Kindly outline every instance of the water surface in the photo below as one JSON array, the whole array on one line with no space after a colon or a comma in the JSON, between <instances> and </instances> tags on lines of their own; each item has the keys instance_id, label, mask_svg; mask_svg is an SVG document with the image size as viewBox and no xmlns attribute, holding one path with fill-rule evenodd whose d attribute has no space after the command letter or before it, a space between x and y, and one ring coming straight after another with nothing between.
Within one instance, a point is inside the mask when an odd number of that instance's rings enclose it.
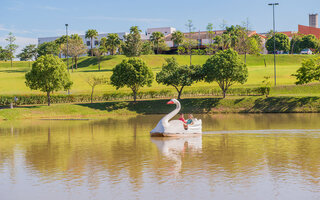
<instances>
[{"instance_id":1,"label":"water surface","mask_svg":"<svg viewBox=\"0 0 320 200\"><path fill-rule=\"evenodd\" d=\"M24 121L0 123L0 199L6 200L33 199L134 199L269 199L320 199L320 114L228 114L226 115L208 115L196 116L203 119L203 136L194 138L167 139L163 138L149 138L149 131L155 126L162 116L153 115L132 117L121 117L95 121Z\"/></svg>"}]
</instances>

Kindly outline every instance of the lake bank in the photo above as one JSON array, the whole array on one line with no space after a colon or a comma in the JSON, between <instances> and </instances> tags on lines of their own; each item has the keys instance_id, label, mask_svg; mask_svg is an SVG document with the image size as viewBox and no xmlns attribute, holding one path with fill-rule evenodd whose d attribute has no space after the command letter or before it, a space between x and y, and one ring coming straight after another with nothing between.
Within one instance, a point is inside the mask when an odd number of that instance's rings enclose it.
<instances>
[{"instance_id":1,"label":"lake bank","mask_svg":"<svg viewBox=\"0 0 320 200\"><path fill-rule=\"evenodd\" d=\"M161 99L159 100L146 100L138 101L135 103L131 101L115 101L95 103L67 104L54 104L49 107L45 105L20 106L13 109L0 109L0 119L5 120L30 119L84 119L108 118L117 115L136 115L159 114L166 114L173 110L176 106L165 104L169 99ZM180 100L182 107L181 112L186 113L203 114L226 113L309 113L320 112L320 97L313 97L267 97L227 97L226 99L218 98L193 98Z\"/></svg>"}]
</instances>

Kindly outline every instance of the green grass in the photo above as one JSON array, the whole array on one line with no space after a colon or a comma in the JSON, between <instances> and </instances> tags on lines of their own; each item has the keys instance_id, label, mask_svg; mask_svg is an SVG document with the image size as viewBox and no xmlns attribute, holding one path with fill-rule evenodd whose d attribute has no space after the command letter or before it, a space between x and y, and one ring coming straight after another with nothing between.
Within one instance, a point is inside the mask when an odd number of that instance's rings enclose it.
<instances>
[{"instance_id":1,"label":"green grass","mask_svg":"<svg viewBox=\"0 0 320 200\"><path fill-rule=\"evenodd\" d=\"M302 59L311 57L314 55L277 55L277 84L282 87L272 89L272 95L320 95L319 86L304 86L301 88L289 88L295 83L295 78L291 76L300 67ZM85 80L88 76L96 74L103 75L110 77L112 72L112 68L126 58L125 56L121 55L116 56L103 56L101 64L101 71L98 71L98 64L96 58L86 57L81 57L79 60L78 69L71 73L71 78L74 84L71 90L72 94L90 94L90 88ZM29 62L15 61L12 69L10 66L10 62L0 62L0 94L8 94L12 95L19 94L41 94L41 92L31 90L25 86L25 80L24 76L26 72L30 70ZM273 77L273 55L267 55L257 56L247 55L247 62L249 73L248 81L243 85L236 85L232 87L253 87L260 86L264 76L269 76ZM173 55L146 55L141 57L152 69L156 73L158 72L165 61L165 58L172 57ZM108 92L114 92L115 88L110 85L104 85L102 86L98 86L95 90L96 94L102 94ZM196 55L192 57L193 64L197 64L202 65L210 57L205 55ZM203 82L199 82L190 87L186 87L186 89L199 88L217 87L217 85L213 83L209 84ZM172 89L174 88L157 84L155 80L151 88L145 87L141 91L168 89ZM179 63L185 65L189 64L189 56L185 55L174 55ZM119 90L122 91L131 91L127 87ZM66 92L62 91L57 94L66 94ZM266 67L264 63L264 58L266 61ZM286 84L286 88L282 86ZM71 59L69 61L71 64Z\"/></svg>"},{"instance_id":2,"label":"green grass","mask_svg":"<svg viewBox=\"0 0 320 200\"><path fill-rule=\"evenodd\" d=\"M87 118L91 119L98 118L107 118L112 116L116 116L146 114L167 114L175 108L175 105L166 105L167 100L143 100L136 103L125 101L118 101L88 104L54 104L49 107L45 105L29 106L23 106L12 109L0 109L0 119L5 120L30 119L66 119ZM320 112L320 97L271 97L267 98L261 97L230 97L225 99L219 98L209 98L183 99L180 101L182 105L182 112L187 113L205 114L220 113L272 113L295 112Z\"/></svg>"}]
</instances>

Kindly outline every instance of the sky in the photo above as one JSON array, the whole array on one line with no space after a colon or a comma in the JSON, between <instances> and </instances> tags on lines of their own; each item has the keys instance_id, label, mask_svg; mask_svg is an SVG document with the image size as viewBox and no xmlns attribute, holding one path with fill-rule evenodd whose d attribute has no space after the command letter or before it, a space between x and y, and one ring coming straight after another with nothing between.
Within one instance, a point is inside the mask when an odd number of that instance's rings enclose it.
<instances>
[{"instance_id":1,"label":"sky","mask_svg":"<svg viewBox=\"0 0 320 200\"><path fill-rule=\"evenodd\" d=\"M84 34L87 29L96 29L99 33L128 32L130 27L136 25L144 32L147 28L164 27L170 26L182 31L187 31L185 24L191 19L197 31L199 30L204 31L208 23L213 23L214 29L219 30L223 20L229 25L241 25L248 19L250 29L255 30L259 33L266 32L272 29L272 7L267 5L268 3L277 2L281 4L275 8L276 26L276 31L297 31L298 24L309 25L308 13L320 13L320 0L279 0L275 1L255 0L164 0L157 1L147 0L96 0L92 1L74 0L0 0L0 46L5 47L7 43L5 39L10 31L16 36L16 42L19 46L18 52L25 46L29 44L37 44L37 37L44 37L57 36L65 34L65 23L69 24L69 33Z\"/></svg>"}]
</instances>

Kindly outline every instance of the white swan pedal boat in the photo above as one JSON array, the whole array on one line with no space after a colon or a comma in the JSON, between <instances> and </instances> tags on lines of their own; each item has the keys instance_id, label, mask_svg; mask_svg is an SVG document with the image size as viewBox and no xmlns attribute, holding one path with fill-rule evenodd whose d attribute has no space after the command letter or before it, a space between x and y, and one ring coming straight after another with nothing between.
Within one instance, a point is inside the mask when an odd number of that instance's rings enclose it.
<instances>
[{"instance_id":1,"label":"white swan pedal boat","mask_svg":"<svg viewBox=\"0 0 320 200\"><path fill-rule=\"evenodd\" d=\"M195 118L193 119L193 123L192 125L188 125L187 129L185 129L182 121L180 120L169 120L172 118L177 114L178 114L181 108L181 105L179 101L175 99L171 99L167 104L176 104L176 109L171 112L165 116L159 121L157 125L149 134L153 137L181 137L200 136L202 133L202 123L201 119L197 119Z\"/></svg>"}]
</instances>

